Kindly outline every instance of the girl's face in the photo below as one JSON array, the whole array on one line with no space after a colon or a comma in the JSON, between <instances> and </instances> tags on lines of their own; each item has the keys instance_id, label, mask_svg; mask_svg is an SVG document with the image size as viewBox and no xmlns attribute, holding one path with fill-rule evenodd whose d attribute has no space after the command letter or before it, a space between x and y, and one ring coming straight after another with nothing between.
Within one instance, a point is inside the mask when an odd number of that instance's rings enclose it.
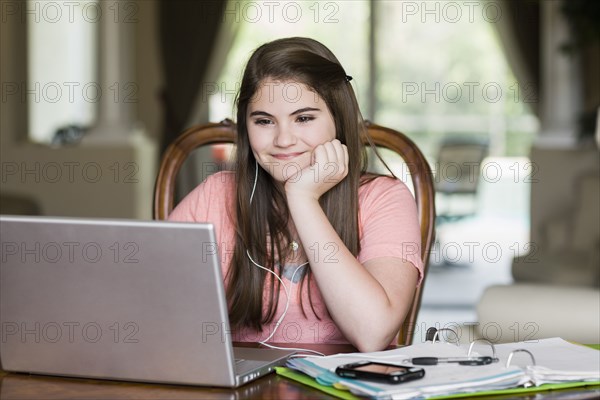
<instances>
[{"instance_id":1,"label":"girl's face","mask_svg":"<svg viewBox=\"0 0 600 400\"><path fill-rule=\"evenodd\" d=\"M318 145L335 139L336 133L334 120L324 100L315 92L310 90L306 85L293 81L271 81L267 79L260 84L255 94L248 105L247 114L247 127L251 149L258 163L277 181L284 182L293 177L300 171L311 165L313 149Z\"/></svg>"}]
</instances>

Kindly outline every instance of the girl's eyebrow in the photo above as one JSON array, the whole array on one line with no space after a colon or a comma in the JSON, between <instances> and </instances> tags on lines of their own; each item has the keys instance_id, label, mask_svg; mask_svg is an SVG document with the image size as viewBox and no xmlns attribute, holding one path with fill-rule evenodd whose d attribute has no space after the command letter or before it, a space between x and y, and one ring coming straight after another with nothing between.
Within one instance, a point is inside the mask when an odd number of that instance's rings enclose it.
<instances>
[{"instance_id":1,"label":"girl's eyebrow","mask_svg":"<svg viewBox=\"0 0 600 400\"><path fill-rule=\"evenodd\" d=\"M264 111L254 111L249 114L250 117L255 116L260 116L273 117L272 115Z\"/></svg>"},{"instance_id":2,"label":"girl's eyebrow","mask_svg":"<svg viewBox=\"0 0 600 400\"><path fill-rule=\"evenodd\" d=\"M306 112L315 111L319 112L322 110L318 108L306 107L297 110L291 113L290 116L291 116ZM258 111L254 111L249 114L250 117L255 116L261 116L272 117L274 116L264 111L256 110Z\"/></svg>"},{"instance_id":3,"label":"girl's eyebrow","mask_svg":"<svg viewBox=\"0 0 600 400\"><path fill-rule=\"evenodd\" d=\"M312 111L316 111L320 112L322 110L318 108L305 107L297 110L291 113L290 115L294 115L306 112Z\"/></svg>"}]
</instances>

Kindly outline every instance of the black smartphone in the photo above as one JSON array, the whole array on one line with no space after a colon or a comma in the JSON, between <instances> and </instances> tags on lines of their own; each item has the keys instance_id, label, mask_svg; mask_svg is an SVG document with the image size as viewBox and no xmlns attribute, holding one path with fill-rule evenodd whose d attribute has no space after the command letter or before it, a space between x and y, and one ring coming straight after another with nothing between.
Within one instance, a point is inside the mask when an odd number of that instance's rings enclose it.
<instances>
[{"instance_id":1,"label":"black smartphone","mask_svg":"<svg viewBox=\"0 0 600 400\"><path fill-rule=\"evenodd\" d=\"M360 361L354 363L342 365L336 368L336 374L342 377L354 379L360 379L395 384L417 379L423 378L425 374L424 369L410 366L406 366L369 361Z\"/></svg>"}]
</instances>

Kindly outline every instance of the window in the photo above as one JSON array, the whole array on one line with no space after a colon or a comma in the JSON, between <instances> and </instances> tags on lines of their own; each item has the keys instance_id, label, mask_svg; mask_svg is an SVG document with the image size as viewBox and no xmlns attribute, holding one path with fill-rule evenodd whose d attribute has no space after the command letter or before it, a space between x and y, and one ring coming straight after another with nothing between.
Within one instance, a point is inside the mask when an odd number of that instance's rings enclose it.
<instances>
[{"instance_id":1,"label":"window","mask_svg":"<svg viewBox=\"0 0 600 400\"><path fill-rule=\"evenodd\" d=\"M135 26L138 21L139 5L134 1L114 0L108 1L88 0L72 1L68 0L54 1L30 0L19 4L11 17L27 20L28 46L28 69L27 88L22 91L28 105L29 138L35 142L61 144L79 140L83 133L96 137L124 138L135 121L133 109L137 100L138 86L132 79L135 52L134 43ZM68 135L57 137L58 130L72 126Z\"/></svg>"},{"instance_id":2,"label":"window","mask_svg":"<svg viewBox=\"0 0 600 400\"><path fill-rule=\"evenodd\" d=\"M209 102L211 122L233 117L233 101L240 84L244 66L253 50L263 43L283 37L300 36L312 37L325 43L339 59L349 75L364 77L360 82L353 81L362 110L366 106L368 66L367 52L369 19L369 2L360 0L348 2L330 1L294 1L258 2L230 1L224 19L228 22L240 24L235 42L228 55L225 67L216 83L206 83L212 87L217 86L218 92L210 95Z\"/></svg>"},{"instance_id":3,"label":"window","mask_svg":"<svg viewBox=\"0 0 600 400\"><path fill-rule=\"evenodd\" d=\"M539 123L522 100L524 88L519 86L507 64L494 34L492 24L499 18L498 9L478 2L355 1L348 2L308 1L250 2L229 1L225 20L242 25L220 77L212 86L217 86L216 93L210 95L210 119L214 122L234 115L233 101L241 79L242 69L253 49L265 42L278 38L297 35L312 37L325 43L340 60L349 74L355 78L352 82L365 117L403 131L413 138L428 157L433 161L441 139L447 135L464 134L489 138L490 154L501 156L526 156ZM370 25L375 22L374 36L370 38ZM375 100L373 107L368 103L371 92Z\"/></svg>"},{"instance_id":4,"label":"window","mask_svg":"<svg viewBox=\"0 0 600 400\"><path fill-rule=\"evenodd\" d=\"M526 155L537 127L537 120L528 110L522 99L522 89L511 72L494 34L493 24L502 16L496 5L476 2L402 2L384 1L375 3L378 7L376 75L378 79L375 90L377 100L376 115L380 123L398 127L410 133L426 154L434 155L443 136L468 135L488 139L490 144L490 154L500 156ZM396 50L390 51L390 44Z\"/></svg>"},{"instance_id":5,"label":"window","mask_svg":"<svg viewBox=\"0 0 600 400\"><path fill-rule=\"evenodd\" d=\"M29 0L22 5L27 18L28 50L28 78L26 91L28 108L29 136L32 141L47 144L51 143L56 131L69 125L88 127L96 121L97 101L102 94L97 77L97 43L98 33L97 20L102 13L96 0L73 1L49 1Z\"/></svg>"}]
</instances>

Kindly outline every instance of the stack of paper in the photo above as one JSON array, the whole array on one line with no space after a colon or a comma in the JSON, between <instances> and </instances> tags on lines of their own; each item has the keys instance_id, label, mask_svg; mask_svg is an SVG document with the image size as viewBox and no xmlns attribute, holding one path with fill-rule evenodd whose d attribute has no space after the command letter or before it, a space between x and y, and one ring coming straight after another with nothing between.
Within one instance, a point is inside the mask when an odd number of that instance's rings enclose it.
<instances>
[{"instance_id":1,"label":"stack of paper","mask_svg":"<svg viewBox=\"0 0 600 400\"><path fill-rule=\"evenodd\" d=\"M595 382L599 380L597 372L591 372L583 371L579 372L567 371L559 371L539 366L527 367L527 375L529 375L536 386L549 383L580 382L578 381Z\"/></svg>"},{"instance_id":2,"label":"stack of paper","mask_svg":"<svg viewBox=\"0 0 600 400\"><path fill-rule=\"evenodd\" d=\"M342 354L325 357L316 357L296 358L289 360L288 367L302 372L316 379L319 384L329 386L342 384L356 394L380 398L425 398L434 396L469 393L562 382L579 381L600 382L600 353L595 350L572 344L557 338L528 343L522 342L496 346L499 362L482 366L465 366L454 364L442 364L434 366L425 366L425 378L398 384L388 384L343 378L336 375L334 371L337 366L365 359L396 364L407 364L406 360L415 357L466 357L467 348L445 343L426 343L382 352ZM533 366L530 358L519 355L514 356L510 366L506 368L506 361L510 353L517 349L525 349L535 355L537 365ZM475 353L471 355L482 355Z\"/></svg>"},{"instance_id":3,"label":"stack of paper","mask_svg":"<svg viewBox=\"0 0 600 400\"><path fill-rule=\"evenodd\" d=\"M523 366L532 383L537 386L548 383L559 383L580 381L595 382L600 380L600 352L584 346L575 345L558 338L554 338L536 341L504 344L496 346L500 360L506 360L511 352L518 349L525 349L532 353L535 359L536 365L532 365L531 360L526 356L514 356L511 363Z\"/></svg>"}]
</instances>

